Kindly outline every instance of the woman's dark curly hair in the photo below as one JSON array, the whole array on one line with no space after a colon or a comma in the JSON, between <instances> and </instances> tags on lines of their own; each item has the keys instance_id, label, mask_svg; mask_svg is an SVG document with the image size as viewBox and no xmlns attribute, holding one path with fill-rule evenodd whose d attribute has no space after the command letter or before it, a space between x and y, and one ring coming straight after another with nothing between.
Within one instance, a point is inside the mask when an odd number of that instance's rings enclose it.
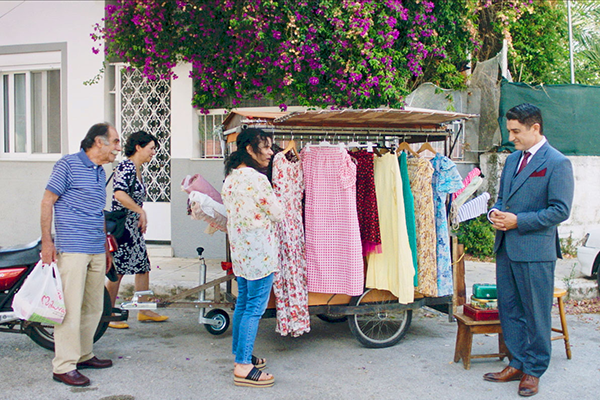
<instances>
[{"instance_id":1,"label":"woman's dark curly hair","mask_svg":"<svg viewBox=\"0 0 600 400\"><path fill-rule=\"evenodd\" d=\"M229 173L243 163L249 167L251 167L262 173L266 173L265 169L260 166L248 152L246 148L249 144L253 150L253 152L258 154L260 151L259 144L262 143L267 142L267 139L274 139L272 134L261 129L255 128L245 128L237 137L236 142L237 150L232 153L225 161L225 176L229 175Z\"/></svg>"},{"instance_id":2,"label":"woman's dark curly hair","mask_svg":"<svg viewBox=\"0 0 600 400\"><path fill-rule=\"evenodd\" d=\"M130 157L136 153L136 146L139 145L143 148L151 142L153 141L158 148L158 141L156 137L144 131L138 131L131 134L127 139L126 143L124 147L124 152L125 156Z\"/></svg>"}]
</instances>

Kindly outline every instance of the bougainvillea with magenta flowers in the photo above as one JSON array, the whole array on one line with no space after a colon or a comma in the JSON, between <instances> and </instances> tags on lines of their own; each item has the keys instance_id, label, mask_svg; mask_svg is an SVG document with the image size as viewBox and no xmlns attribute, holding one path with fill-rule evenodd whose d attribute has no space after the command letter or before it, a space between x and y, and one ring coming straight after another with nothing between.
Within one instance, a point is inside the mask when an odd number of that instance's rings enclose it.
<instances>
[{"instance_id":1,"label":"bougainvillea with magenta flowers","mask_svg":"<svg viewBox=\"0 0 600 400\"><path fill-rule=\"evenodd\" d=\"M139 69L149 79L173 77L173 67L182 61L193 64L191 76L195 81L193 105L202 109L237 106L243 99L264 97L277 100L282 108L291 101L300 105L366 108L384 106L401 107L405 95L426 79L446 87L460 87L465 81L455 66L463 62L474 41L466 28L466 0L441 1L407 0L330 0L298 1L276 0L178 0L174 1L122 0L116 5L108 5L104 24L98 24L92 36L96 41L95 52L103 42L107 57L120 59Z\"/></svg>"}]
</instances>

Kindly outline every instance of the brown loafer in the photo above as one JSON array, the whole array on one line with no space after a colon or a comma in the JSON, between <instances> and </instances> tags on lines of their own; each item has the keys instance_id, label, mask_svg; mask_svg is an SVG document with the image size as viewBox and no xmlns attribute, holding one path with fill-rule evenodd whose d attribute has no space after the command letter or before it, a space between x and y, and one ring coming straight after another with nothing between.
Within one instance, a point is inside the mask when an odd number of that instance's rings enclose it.
<instances>
[{"instance_id":1,"label":"brown loafer","mask_svg":"<svg viewBox=\"0 0 600 400\"><path fill-rule=\"evenodd\" d=\"M483 375L484 380L492 382L504 382L515 381L519 380L524 376L523 372L511 366L508 366L500 372L496 373L487 373Z\"/></svg>"},{"instance_id":2,"label":"brown loafer","mask_svg":"<svg viewBox=\"0 0 600 400\"><path fill-rule=\"evenodd\" d=\"M77 369L98 369L107 368L112 366L112 361L109 359L102 360L97 358L96 356L95 356L90 359L80 363L77 363Z\"/></svg>"},{"instance_id":3,"label":"brown loafer","mask_svg":"<svg viewBox=\"0 0 600 400\"><path fill-rule=\"evenodd\" d=\"M67 373L59 374L53 373L53 380L64 383L71 386L86 386L90 385L90 380L76 370L74 370Z\"/></svg>"},{"instance_id":4,"label":"brown loafer","mask_svg":"<svg viewBox=\"0 0 600 400\"><path fill-rule=\"evenodd\" d=\"M528 374L524 374L521 380L519 385L518 394L523 397L529 397L534 395L538 393L539 382L539 378Z\"/></svg>"}]
</instances>

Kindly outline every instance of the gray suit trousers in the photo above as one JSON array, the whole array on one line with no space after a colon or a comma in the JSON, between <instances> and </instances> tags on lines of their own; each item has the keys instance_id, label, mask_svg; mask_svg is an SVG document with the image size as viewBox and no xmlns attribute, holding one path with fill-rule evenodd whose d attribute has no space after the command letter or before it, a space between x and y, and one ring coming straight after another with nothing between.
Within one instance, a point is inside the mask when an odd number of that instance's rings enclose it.
<instances>
[{"instance_id":1,"label":"gray suit trousers","mask_svg":"<svg viewBox=\"0 0 600 400\"><path fill-rule=\"evenodd\" d=\"M551 356L551 312L553 300L555 261L549 262L515 262L510 260L507 255L504 242L497 252L496 271L500 319L505 342L509 351L512 355L511 366L535 377L539 377L547 370Z\"/></svg>"}]
</instances>

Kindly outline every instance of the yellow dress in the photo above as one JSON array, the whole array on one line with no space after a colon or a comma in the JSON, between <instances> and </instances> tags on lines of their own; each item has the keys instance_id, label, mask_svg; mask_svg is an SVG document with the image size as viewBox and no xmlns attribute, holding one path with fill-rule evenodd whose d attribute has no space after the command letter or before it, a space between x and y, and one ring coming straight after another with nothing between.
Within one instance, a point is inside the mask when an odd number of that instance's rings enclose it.
<instances>
[{"instance_id":1,"label":"yellow dress","mask_svg":"<svg viewBox=\"0 0 600 400\"><path fill-rule=\"evenodd\" d=\"M390 152L374 159L374 173L382 246L382 253L373 253L368 256L368 264L366 278L366 287L384 290L388 290L398 297L400 303L405 304L414 302L414 287L413 283L414 269L407 231L403 197L401 176L397 157Z\"/></svg>"}]
</instances>

